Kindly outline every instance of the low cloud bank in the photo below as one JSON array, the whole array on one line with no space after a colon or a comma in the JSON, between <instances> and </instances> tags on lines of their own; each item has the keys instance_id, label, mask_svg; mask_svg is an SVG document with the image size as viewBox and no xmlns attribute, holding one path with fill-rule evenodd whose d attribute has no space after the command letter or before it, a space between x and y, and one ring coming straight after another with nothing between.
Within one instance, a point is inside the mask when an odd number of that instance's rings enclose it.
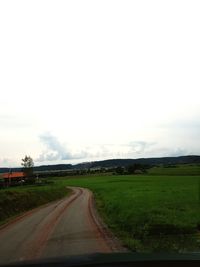
<instances>
[{"instance_id":1,"label":"low cloud bank","mask_svg":"<svg viewBox=\"0 0 200 267\"><path fill-rule=\"evenodd\" d=\"M45 133L39 136L40 141L45 147L45 149L39 156L35 161L39 163L46 162L51 162L77 161L85 161L102 159L115 158L128 158L151 157L174 156L179 156L189 154L186 150L179 148L170 149L163 147L159 147L159 144L155 142L137 141L133 141L126 144L102 144L84 147L79 151L74 151L69 147L59 141L58 138L50 133Z\"/></svg>"}]
</instances>

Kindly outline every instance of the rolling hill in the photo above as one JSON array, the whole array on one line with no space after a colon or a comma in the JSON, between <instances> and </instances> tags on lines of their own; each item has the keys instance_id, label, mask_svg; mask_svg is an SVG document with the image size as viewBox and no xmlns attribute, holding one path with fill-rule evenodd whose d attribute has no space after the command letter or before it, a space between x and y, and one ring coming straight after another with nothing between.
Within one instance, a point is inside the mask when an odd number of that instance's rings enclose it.
<instances>
[{"instance_id":1,"label":"rolling hill","mask_svg":"<svg viewBox=\"0 0 200 267\"><path fill-rule=\"evenodd\" d=\"M80 170L94 168L104 168L121 167L125 167L134 164L141 164L153 166L158 165L165 165L186 164L200 164L200 156L194 155L190 155L188 156L170 157L150 158L128 159L111 159L99 161L81 163L73 165L71 164L66 164L48 165L36 166L34 167L34 171L53 171L76 170ZM4 173L9 171L9 168L0 168L0 173ZM19 168L12 168L12 171L17 171L21 170L20 166Z\"/></svg>"}]
</instances>

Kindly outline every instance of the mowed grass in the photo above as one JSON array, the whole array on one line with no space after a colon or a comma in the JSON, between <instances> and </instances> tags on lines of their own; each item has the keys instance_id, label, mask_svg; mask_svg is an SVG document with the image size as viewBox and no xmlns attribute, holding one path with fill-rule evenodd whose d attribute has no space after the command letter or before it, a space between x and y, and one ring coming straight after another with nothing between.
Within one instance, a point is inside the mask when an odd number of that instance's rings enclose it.
<instances>
[{"instance_id":1,"label":"mowed grass","mask_svg":"<svg viewBox=\"0 0 200 267\"><path fill-rule=\"evenodd\" d=\"M181 252L190 251L199 251L200 247L198 232L200 228L200 214L199 191L199 184L200 176L171 176L128 175L124 176L109 176L82 178L72 178L60 179L59 183L64 185L85 187L91 189L94 193L98 209L107 224L110 228L123 242L125 246L134 251L177 251Z\"/></svg>"}]
</instances>

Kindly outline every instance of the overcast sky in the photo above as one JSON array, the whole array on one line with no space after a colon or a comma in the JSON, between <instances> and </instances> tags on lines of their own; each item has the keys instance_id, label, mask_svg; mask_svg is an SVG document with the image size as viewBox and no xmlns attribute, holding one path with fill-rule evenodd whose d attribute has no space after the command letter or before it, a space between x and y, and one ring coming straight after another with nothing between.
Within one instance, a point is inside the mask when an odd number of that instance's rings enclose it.
<instances>
[{"instance_id":1,"label":"overcast sky","mask_svg":"<svg viewBox=\"0 0 200 267\"><path fill-rule=\"evenodd\" d=\"M132 158L200 154L200 5L199 1L170 0L164 1L119 1L115 0L85 1L36 1L6 1L0 1L0 167L20 166L21 159L26 154L31 155L36 165L60 163L71 163L112 158Z\"/></svg>"}]
</instances>

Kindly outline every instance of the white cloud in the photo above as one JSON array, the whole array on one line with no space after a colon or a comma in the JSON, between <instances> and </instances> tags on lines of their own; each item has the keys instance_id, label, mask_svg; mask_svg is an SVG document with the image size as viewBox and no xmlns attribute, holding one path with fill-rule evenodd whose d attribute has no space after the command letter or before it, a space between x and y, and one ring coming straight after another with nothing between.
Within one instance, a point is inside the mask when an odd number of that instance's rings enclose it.
<instances>
[{"instance_id":1,"label":"white cloud","mask_svg":"<svg viewBox=\"0 0 200 267\"><path fill-rule=\"evenodd\" d=\"M66 148L64 144L60 143L58 139L50 133L45 133L39 136L40 140L48 150L45 151L41 154L39 156L36 160L36 162L53 161L62 160L60 161L67 160L82 159L86 156L86 152L73 153L69 148Z\"/></svg>"},{"instance_id":2,"label":"white cloud","mask_svg":"<svg viewBox=\"0 0 200 267\"><path fill-rule=\"evenodd\" d=\"M107 159L116 158L133 158L150 157L173 156L179 156L189 154L188 150L177 147L163 147L158 143L154 142L138 141L132 141L128 143L124 144L98 144L90 146L83 146L79 147L79 150L75 150L64 144L59 141L57 137L56 137L50 133L45 133L40 136L40 140L47 149L41 153L37 159L35 159L37 165L40 164L48 164L56 162L65 163L67 162L74 163L86 161L91 161Z\"/></svg>"}]
</instances>

